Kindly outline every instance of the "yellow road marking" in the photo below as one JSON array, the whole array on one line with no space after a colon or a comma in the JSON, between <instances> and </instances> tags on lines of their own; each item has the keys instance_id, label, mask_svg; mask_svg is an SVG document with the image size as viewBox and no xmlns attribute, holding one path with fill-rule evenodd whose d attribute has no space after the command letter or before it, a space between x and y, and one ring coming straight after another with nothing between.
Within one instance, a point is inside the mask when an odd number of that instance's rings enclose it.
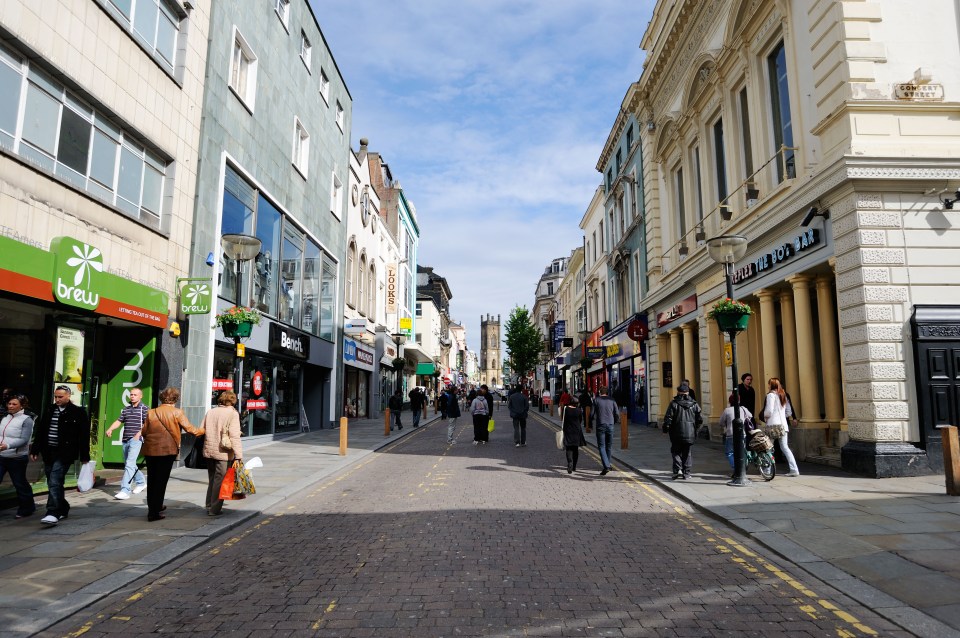
<instances>
[{"instance_id":1,"label":"yellow road marking","mask_svg":"<svg viewBox=\"0 0 960 638\"><path fill-rule=\"evenodd\" d=\"M317 621L313 624L311 628L315 630L319 629L322 623L324 615L328 614L336 608L337 599L333 599L328 605Z\"/></svg>"}]
</instances>

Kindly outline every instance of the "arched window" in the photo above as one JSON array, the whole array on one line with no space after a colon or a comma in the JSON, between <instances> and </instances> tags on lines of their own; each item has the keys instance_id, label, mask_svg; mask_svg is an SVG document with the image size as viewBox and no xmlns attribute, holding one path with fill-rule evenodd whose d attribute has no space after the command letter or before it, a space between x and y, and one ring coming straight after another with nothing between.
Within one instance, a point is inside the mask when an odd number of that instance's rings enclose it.
<instances>
[{"instance_id":1,"label":"arched window","mask_svg":"<svg viewBox=\"0 0 960 638\"><path fill-rule=\"evenodd\" d=\"M354 283L356 260L356 243L352 240L348 246L347 257L345 291L345 302L352 307L355 307L354 296Z\"/></svg>"},{"instance_id":2,"label":"arched window","mask_svg":"<svg viewBox=\"0 0 960 638\"><path fill-rule=\"evenodd\" d=\"M369 268L367 290L368 297L367 308L367 313L372 322L376 322L377 318L376 283L376 271L372 258Z\"/></svg>"},{"instance_id":3,"label":"arched window","mask_svg":"<svg viewBox=\"0 0 960 638\"><path fill-rule=\"evenodd\" d=\"M366 298L365 294L366 274L366 254L362 253L360 257L357 279L357 309L361 315L366 315Z\"/></svg>"}]
</instances>

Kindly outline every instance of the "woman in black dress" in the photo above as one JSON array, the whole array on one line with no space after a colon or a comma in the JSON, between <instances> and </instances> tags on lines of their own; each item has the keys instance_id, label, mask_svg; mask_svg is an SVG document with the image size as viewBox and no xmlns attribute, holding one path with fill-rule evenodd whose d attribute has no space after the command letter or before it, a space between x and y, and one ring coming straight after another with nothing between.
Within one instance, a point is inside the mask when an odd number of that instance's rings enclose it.
<instances>
[{"instance_id":1,"label":"woman in black dress","mask_svg":"<svg viewBox=\"0 0 960 638\"><path fill-rule=\"evenodd\" d=\"M572 397L569 404L563 410L562 419L563 441L567 462L567 471L569 475L576 470L579 454L579 447L586 445L586 441L583 432L583 418L582 411L579 405L579 401L576 397Z\"/></svg>"}]
</instances>

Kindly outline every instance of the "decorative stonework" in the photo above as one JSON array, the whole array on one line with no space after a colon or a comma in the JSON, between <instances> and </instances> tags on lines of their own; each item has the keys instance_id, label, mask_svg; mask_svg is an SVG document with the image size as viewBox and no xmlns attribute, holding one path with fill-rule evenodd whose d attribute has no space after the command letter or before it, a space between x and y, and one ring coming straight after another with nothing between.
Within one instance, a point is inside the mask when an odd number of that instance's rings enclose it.
<instances>
[{"instance_id":1,"label":"decorative stonework","mask_svg":"<svg viewBox=\"0 0 960 638\"><path fill-rule=\"evenodd\" d=\"M848 167L846 172L849 179L865 178L870 179L888 179L892 180L901 179L948 180L955 180L960 179L960 169L912 167L875 166L871 167Z\"/></svg>"},{"instance_id":2,"label":"decorative stonework","mask_svg":"<svg viewBox=\"0 0 960 638\"><path fill-rule=\"evenodd\" d=\"M887 401L897 401L902 399L900 390L901 384L893 382L873 382L869 383L848 384L845 388L845 391L848 401L872 401L876 400Z\"/></svg>"},{"instance_id":3,"label":"decorative stonework","mask_svg":"<svg viewBox=\"0 0 960 638\"><path fill-rule=\"evenodd\" d=\"M859 209L883 209L882 195L875 193L861 193L857 195L856 206Z\"/></svg>"},{"instance_id":4,"label":"decorative stonework","mask_svg":"<svg viewBox=\"0 0 960 638\"><path fill-rule=\"evenodd\" d=\"M864 422L850 420L848 424L848 429L851 439L862 441L875 442L899 442L903 440L902 434L904 429L904 424L900 422L876 422L872 421Z\"/></svg>"}]
</instances>

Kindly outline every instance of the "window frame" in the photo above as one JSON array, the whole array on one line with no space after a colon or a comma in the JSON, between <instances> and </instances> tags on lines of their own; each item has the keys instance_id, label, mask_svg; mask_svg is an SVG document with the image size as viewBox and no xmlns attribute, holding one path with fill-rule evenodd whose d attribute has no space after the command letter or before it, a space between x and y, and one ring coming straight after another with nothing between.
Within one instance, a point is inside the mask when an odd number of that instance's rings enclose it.
<instances>
[{"instance_id":1,"label":"window frame","mask_svg":"<svg viewBox=\"0 0 960 638\"><path fill-rule=\"evenodd\" d=\"M277 16L280 20L285 30L289 33L290 0L275 0L275 4L274 9Z\"/></svg>"},{"instance_id":2,"label":"window frame","mask_svg":"<svg viewBox=\"0 0 960 638\"><path fill-rule=\"evenodd\" d=\"M782 37L771 47L763 58L766 68L767 87L769 100L768 104L770 113L771 139L773 143L773 156L777 155L781 146L794 148L793 113L793 105L791 104L789 63L786 53L786 40ZM783 156L776 159L776 184L796 177L796 155L794 150L784 151ZM779 62L782 55L782 76ZM784 122L784 106L786 110L787 118Z\"/></svg>"},{"instance_id":3,"label":"window frame","mask_svg":"<svg viewBox=\"0 0 960 638\"><path fill-rule=\"evenodd\" d=\"M320 94L326 104L329 105L330 85L330 81L324 69L321 66L320 73Z\"/></svg>"},{"instance_id":4,"label":"window frame","mask_svg":"<svg viewBox=\"0 0 960 638\"><path fill-rule=\"evenodd\" d=\"M339 100L336 100L336 110L335 119L336 123L339 128L341 133L345 132L344 131L345 125L345 113L344 109Z\"/></svg>"},{"instance_id":5,"label":"window frame","mask_svg":"<svg viewBox=\"0 0 960 638\"><path fill-rule=\"evenodd\" d=\"M301 30L300 52L299 55L308 72L311 72L312 56L312 44L305 31Z\"/></svg>"},{"instance_id":6,"label":"window frame","mask_svg":"<svg viewBox=\"0 0 960 638\"><path fill-rule=\"evenodd\" d=\"M338 220L342 219L342 208L343 186L335 168L332 172L331 185L331 200L330 202L331 212Z\"/></svg>"},{"instance_id":7,"label":"window frame","mask_svg":"<svg viewBox=\"0 0 960 638\"><path fill-rule=\"evenodd\" d=\"M716 190L716 200L718 204L724 203L729 196L729 190L726 161L726 145L725 138L726 134L722 113L712 121L711 128L711 137L713 149L714 163L714 186Z\"/></svg>"},{"instance_id":8,"label":"window frame","mask_svg":"<svg viewBox=\"0 0 960 638\"><path fill-rule=\"evenodd\" d=\"M355 309L353 280L355 272L355 266L358 258L357 253L357 242L352 237L348 245L347 256L347 261L345 270L346 274L344 293L344 300L347 305Z\"/></svg>"},{"instance_id":9,"label":"window frame","mask_svg":"<svg viewBox=\"0 0 960 638\"><path fill-rule=\"evenodd\" d=\"M308 178L310 147L310 135L303 124L299 117L295 115L294 120L294 132L292 154L292 163L294 167L304 179Z\"/></svg>"},{"instance_id":10,"label":"window frame","mask_svg":"<svg viewBox=\"0 0 960 638\"><path fill-rule=\"evenodd\" d=\"M253 50L236 25L233 25L229 61L228 87L252 115L255 109L258 63L258 58ZM243 86L240 86L239 71L245 62Z\"/></svg>"}]
</instances>

